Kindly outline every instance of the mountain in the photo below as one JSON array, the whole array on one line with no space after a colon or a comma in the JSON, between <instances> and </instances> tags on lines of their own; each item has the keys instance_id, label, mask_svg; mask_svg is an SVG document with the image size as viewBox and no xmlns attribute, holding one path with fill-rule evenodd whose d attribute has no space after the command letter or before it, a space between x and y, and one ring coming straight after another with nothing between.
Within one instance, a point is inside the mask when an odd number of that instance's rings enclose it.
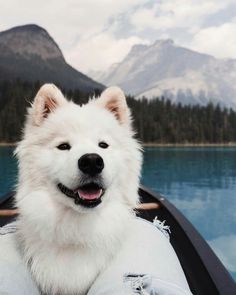
<instances>
[{"instance_id":1,"label":"mountain","mask_svg":"<svg viewBox=\"0 0 236 295\"><path fill-rule=\"evenodd\" d=\"M134 45L124 60L117 64L112 66L106 73L100 73L93 76L98 78L99 81L107 85L118 85L123 88L125 92L140 98L143 96L150 98L163 96L170 99L175 103L206 105L210 101L225 107L231 107L236 109L236 59L220 59L175 45L171 39L159 40L151 45Z\"/></svg>"},{"instance_id":2,"label":"mountain","mask_svg":"<svg viewBox=\"0 0 236 295\"><path fill-rule=\"evenodd\" d=\"M33 24L16 27L2 32L0 32L0 80L13 80L17 78L31 82L35 81L46 82L52 82L67 89L79 89L86 92L95 89L102 89L105 87L101 84L96 82L85 75L77 71L66 62L60 49L56 43L46 30L36 25Z\"/></svg>"}]
</instances>

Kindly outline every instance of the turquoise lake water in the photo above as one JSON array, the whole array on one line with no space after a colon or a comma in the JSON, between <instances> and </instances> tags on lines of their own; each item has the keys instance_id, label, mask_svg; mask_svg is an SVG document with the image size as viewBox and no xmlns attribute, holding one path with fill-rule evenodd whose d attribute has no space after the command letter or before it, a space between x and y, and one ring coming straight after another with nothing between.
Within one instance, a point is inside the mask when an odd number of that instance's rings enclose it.
<instances>
[{"instance_id":1,"label":"turquoise lake water","mask_svg":"<svg viewBox=\"0 0 236 295\"><path fill-rule=\"evenodd\" d=\"M194 225L207 241L236 280L236 148L146 148L144 154L144 161L142 179L143 184L153 190L159 192L176 205L182 212ZM12 155L13 148L5 147L0 147L0 196L12 189L16 180L16 162Z\"/></svg>"}]
</instances>

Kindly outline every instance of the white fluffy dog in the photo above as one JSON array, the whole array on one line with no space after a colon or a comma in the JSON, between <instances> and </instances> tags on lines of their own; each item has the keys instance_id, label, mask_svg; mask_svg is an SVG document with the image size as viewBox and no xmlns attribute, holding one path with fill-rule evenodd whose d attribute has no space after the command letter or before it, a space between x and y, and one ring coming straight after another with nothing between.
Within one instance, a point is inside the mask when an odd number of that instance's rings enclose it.
<instances>
[{"instance_id":1,"label":"white fluffy dog","mask_svg":"<svg viewBox=\"0 0 236 295\"><path fill-rule=\"evenodd\" d=\"M101 270L105 268L117 252L130 229L134 215L132 210L138 202L138 196L137 192L142 158L139 145L133 137L130 115L123 92L118 87L112 87L105 90L98 99L92 99L88 104L81 106L65 99L60 90L52 84L45 84L38 92L30 109L27 118L22 141L18 145L16 152L19 162L19 180L16 198L20 213L18 221L18 237L20 242L22 256L39 288L43 293L52 294L85 294Z\"/></svg>"}]
</instances>

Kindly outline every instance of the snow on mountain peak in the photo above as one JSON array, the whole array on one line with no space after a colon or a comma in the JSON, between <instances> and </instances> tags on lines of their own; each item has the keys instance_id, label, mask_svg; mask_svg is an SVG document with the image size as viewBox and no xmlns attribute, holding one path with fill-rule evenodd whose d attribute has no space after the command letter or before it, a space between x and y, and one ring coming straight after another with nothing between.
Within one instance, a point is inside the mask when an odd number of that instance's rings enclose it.
<instances>
[{"instance_id":1,"label":"snow on mountain peak","mask_svg":"<svg viewBox=\"0 0 236 295\"><path fill-rule=\"evenodd\" d=\"M150 99L159 96L163 95L175 102L180 102L184 104L198 104L205 105L210 101L216 104L218 103L222 106L231 107L236 109L236 60L232 59L217 59L207 54L203 54L186 48L175 45L173 40L168 39L164 40L157 40L153 45L147 45L139 44L133 46L128 54L120 63L113 65L109 71L100 75L102 83L106 85L117 85L124 89L125 92L139 98L144 96Z\"/></svg>"}]
</instances>

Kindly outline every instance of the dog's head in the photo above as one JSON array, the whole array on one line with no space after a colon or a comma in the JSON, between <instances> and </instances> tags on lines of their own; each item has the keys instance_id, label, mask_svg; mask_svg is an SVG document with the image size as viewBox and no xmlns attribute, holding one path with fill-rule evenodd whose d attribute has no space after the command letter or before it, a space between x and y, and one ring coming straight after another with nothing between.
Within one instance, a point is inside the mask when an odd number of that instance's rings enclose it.
<instances>
[{"instance_id":1,"label":"dog's head","mask_svg":"<svg viewBox=\"0 0 236 295\"><path fill-rule=\"evenodd\" d=\"M99 98L90 100L86 105L80 106L66 99L58 88L51 84L45 84L38 92L29 111L24 132L24 137L17 149L17 154L19 158L20 180L22 186L26 185L32 190L47 190L51 198L65 205L84 212L84 208L94 208L104 202L110 202L112 198L116 198L118 202L125 202L132 207L137 201L137 192L141 162L141 154L139 145L133 137L130 114L123 92L117 87L111 87L105 90Z\"/></svg>"}]
</instances>

